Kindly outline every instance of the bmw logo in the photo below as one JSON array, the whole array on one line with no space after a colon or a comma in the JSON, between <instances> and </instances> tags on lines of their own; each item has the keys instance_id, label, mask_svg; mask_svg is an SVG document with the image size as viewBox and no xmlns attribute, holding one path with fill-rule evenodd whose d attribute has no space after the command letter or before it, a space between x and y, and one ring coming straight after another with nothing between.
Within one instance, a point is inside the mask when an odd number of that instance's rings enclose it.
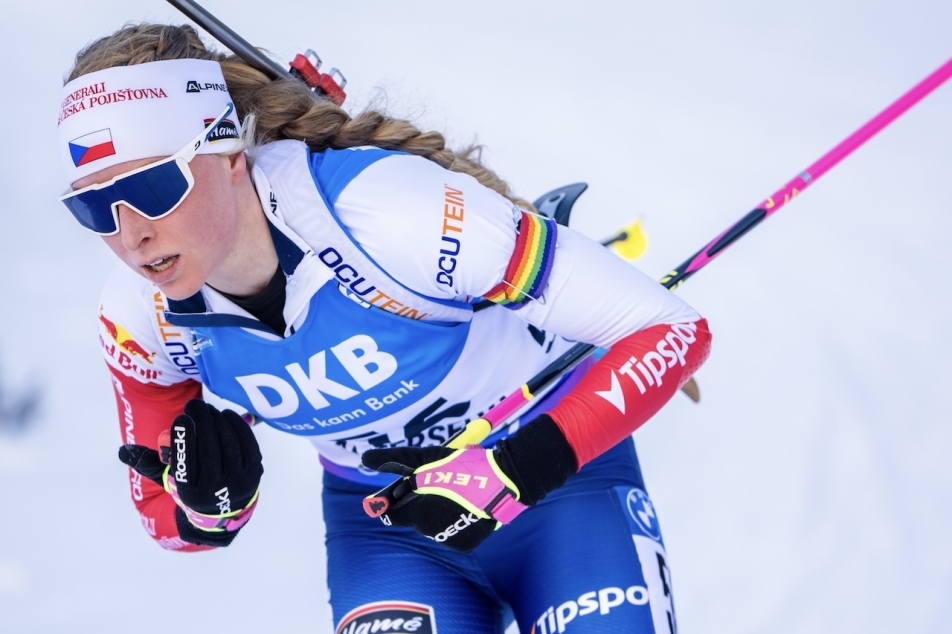
<instances>
[{"instance_id":1,"label":"bmw logo","mask_svg":"<svg viewBox=\"0 0 952 634\"><path fill-rule=\"evenodd\" d=\"M629 513L636 523L646 535L657 541L661 536L660 527L654 507L646 493L640 489L634 488L628 492L626 501Z\"/></svg>"}]
</instances>

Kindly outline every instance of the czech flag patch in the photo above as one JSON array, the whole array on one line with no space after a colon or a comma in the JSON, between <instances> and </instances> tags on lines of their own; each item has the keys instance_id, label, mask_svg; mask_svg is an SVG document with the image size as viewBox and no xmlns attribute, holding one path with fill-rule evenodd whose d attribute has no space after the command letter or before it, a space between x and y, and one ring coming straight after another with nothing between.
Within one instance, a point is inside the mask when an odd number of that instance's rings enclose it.
<instances>
[{"instance_id":1,"label":"czech flag patch","mask_svg":"<svg viewBox=\"0 0 952 634\"><path fill-rule=\"evenodd\" d=\"M110 129L106 128L79 137L69 142L70 154L75 166L78 167L99 159L116 154Z\"/></svg>"}]
</instances>

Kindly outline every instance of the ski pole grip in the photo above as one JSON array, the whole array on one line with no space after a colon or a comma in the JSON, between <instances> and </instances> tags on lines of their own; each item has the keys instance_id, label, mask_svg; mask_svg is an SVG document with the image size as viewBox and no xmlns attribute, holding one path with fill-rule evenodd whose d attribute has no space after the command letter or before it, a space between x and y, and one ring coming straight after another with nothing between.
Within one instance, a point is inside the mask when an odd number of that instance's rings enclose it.
<instances>
[{"instance_id":1,"label":"ski pole grip","mask_svg":"<svg viewBox=\"0 0 952 634\"><path fill-rule=\"evenodd\" d=\"M365 497L363 501L363 507L366 513L371 517L379 517L388 511L402 499L412 492L412 486L410 485L409 478L402 477L376 493Z\"/></svg>"},{"instance_id":2,"label":"ski pole grip","mask_svg":"<svg viewBox=\"0 0 952 634\"><path fill-rule=\"evenodd\" d=\"M366 513L371 517L379 517L388 511L398 502L413 491L408 477L402 477L375 493L364 498L363 507ZM492 430L491 422L483 418L478 418L469 422L459 433L454 436L444 445L452 449L462 449L469 445L479 444L488 437Z\"/></svg>"},{"instance_id":3,"label":"ski pole grip","mask_svg":"<svg viewBox=\"0 0 952 634\"><path fill-rule=\"evenodd\" d=\"M482 417L469 422L458 434L449 439L445 446L454 449L462 449L469 445L474 445L479 444L488 437L492 430L492 426L490 422Z\"/></svg>"}]
</instances>

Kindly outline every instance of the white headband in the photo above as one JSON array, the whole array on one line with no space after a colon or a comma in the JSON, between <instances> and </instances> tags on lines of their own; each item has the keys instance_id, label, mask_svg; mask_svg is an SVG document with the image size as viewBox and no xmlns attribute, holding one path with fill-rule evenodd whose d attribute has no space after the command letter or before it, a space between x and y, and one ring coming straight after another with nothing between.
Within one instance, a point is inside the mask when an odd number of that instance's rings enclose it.
<instances>
[{"instance_id":1,"label":"white headband","mask_svg":"<svg viewBox=\"0 0 952 634\"><path fill-rule=\"evenodd\" d=\"M58 124L58 147L69 185L87 175L123 162L147 158L169 156L180 150L232 102L218 61L182 59L110 68L81 76L64 86ZM240 123L233 113L221 123L199 153L205 154L228 153L240 145Z\"/></svg>"}]
</instances>

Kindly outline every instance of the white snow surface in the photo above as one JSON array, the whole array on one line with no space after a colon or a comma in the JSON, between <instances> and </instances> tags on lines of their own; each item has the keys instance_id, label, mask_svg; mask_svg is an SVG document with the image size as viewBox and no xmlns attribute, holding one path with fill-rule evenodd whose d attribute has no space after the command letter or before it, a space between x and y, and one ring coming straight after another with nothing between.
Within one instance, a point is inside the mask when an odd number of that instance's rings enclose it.
<instances>
[{"instance_id":1,"label":"white snow surface","mask_svg":"<svg viewBox=\"0 0 952 634\"><path fill-rule=\"evenodd\" d=\"M661 515L682 632L952 632L952 438L948 243L952 230L952 85L945 85L678 290L711 321L714 354L698 374L702 404L678 396L636 436L649 489ZM346 74L352 112L373 103L447 133L454 143L483 142L487 161L527 198L568 182L587 181L591 187L577 205L573 226L598 239L641 216L651 244L639 266L656 277L666 273L952 56L952 4L939 0L835 0L645 3L372 1L367 3L202 1L243 36L285 60L311 46ZM43 416L31 434L0 436L0 632L230 631L331 632L323 549L319 467L308 443L269 429L258 433L266 464L260 508L231 548L203 555L163 552L142 531L128 493L111 390L96 338L97 297L113 258L101 241L81 229L54 198L61 192L53 135L62 79L79 47L129 21L185 19L161 0L89 0L75 3L6 2L0 45L3 210L0 234L0 370L5 388L17 389L39 380L47 389Z\"/></svg>"}]
</instances>

